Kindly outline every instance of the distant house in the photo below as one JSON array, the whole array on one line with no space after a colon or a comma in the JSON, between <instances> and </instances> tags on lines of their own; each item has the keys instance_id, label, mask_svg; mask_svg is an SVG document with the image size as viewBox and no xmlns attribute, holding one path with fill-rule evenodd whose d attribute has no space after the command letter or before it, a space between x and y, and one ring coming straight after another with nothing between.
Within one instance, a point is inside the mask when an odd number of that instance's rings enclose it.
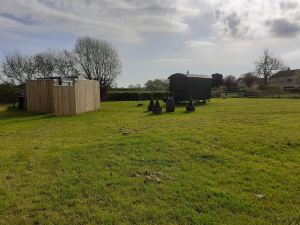
<instances>
[{"instance_id":1,"label":"distant house","mask_svg":"<svg viewBox=\"0 0 300 225\"><path fill-rule=\"evenodd\" d=\"M297 70L291 70L281 71L275 74L269 79L270 83L271 84L280 86L283 89L300 89L300 69L295 69Z\"/></svg>"},{"instance_id":2,"label":"distant house","mask_svg":"<svg viewBox=\"0 0 300 225\"><path fill-rule=\"evenodd\" d=\"M211 98L211 87L212 77L210 76L204 75L200 75L176 73L176 74L171 75L168 79L170 80L170 91L174 98L176 102L186 101L191 97L195 100L205 101Z\"/></svg>"}]
</instances>

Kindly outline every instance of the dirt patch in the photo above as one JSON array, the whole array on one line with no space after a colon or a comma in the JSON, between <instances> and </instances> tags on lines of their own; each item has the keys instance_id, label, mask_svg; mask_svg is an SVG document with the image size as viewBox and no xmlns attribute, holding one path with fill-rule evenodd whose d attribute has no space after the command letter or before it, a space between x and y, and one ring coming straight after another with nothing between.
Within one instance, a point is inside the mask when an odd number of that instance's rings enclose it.
<instances>
[{"instance_id":1,"label":"dirt patch","mask_svg":"<svg viewBox=\"0 0 300 225\"><path fill-rule=\"evenodd\" d=\"M8 134L4 133L0 133L0 138L4 138L10 136Z\"/></svg>"},{"instance_id":2,"label":"dirt patch","mask_svg":"<svg viewBox=\"0 0 300 225\"><path fill-rule=\"evenodd\" d=\"M266 197L262 194L255 194L254 196L258 199L264 199Z\"/></svg>"},{"instance_id":3,"label":"dirt patch","mask_svg":"<svg viewBox=\"0 0 300 225\"><path fill-rule=\"evenodd\" d=\"M123 135L124 136L126 136L137 133L141 133L145 131L145 130L149 128L149 126L144 126L140 128L134 128L122 127L119 129L119 133Z\"/></svg>"},{"instance_id":4,"label":"dirt patch","mask_svg":"<svg viewBox=\"0 0 300 225\"><path fill-rule=\"evenodd\" d=\"M15 176L12 174L10 174L6 176L6 180L12 180Z\"/></svg>"},{"instance_id":5,"label":"dirt patch","mask_svg":"<svg viewBox=\"0 0 300 225\"><path fill-rule=\"evenodd\" d=\"M172 180L176 179L169 176L166 174L159 172L154 172L146 171L144 172L135 172L130 175L130 177L137 178L142 178L144 183L147 184L151 183L155 183L159 184L163 182L165 180Z\"/></svg>"}]
</instances>

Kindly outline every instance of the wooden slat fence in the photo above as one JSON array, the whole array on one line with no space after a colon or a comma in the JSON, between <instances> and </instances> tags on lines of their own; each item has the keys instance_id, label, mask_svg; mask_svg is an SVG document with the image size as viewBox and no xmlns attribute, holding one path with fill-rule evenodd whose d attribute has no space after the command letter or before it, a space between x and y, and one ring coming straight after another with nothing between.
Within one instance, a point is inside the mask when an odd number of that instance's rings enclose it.
<instances>
[{"instance_id":1,"label":"wooden slat fence","mask_svg":"<svg viewBox=\"0 0 300 225\"><path fill-rule=\"evenodd\" d=\"M76 81L74 86L66 86L54 85L53 80L36 80L32 81L27 81L27 110L34 112L46 112L53 113L58 116L69 115L77 115L85 112L97 110L100 108L100 96L99 81L94 81L86 80Z\"/></svg>"},{"instance_id":2,"label":"wooden slat fence","mask_svg":"<svg viewBox=\"0 0 300 225\"><path fill-rule=\"evenodd\" d=\"M98 110L100 107L100 95L99 90L100 90L99 86L99 82L95 81L85 81L81 80L83 81L79 81L75 84L76 100L76 110L77 114L79 114L85 112Z\"/></svg>"},{"instance_id":3,"label":"wooden slat fence","mask_svg":"<svg viewBox=\"0 0 300 225\"><path fill-rule=\"evenodd\" d=\"M76 115L76 106L75 91L75 87L73 86L54 86L53 92L54 106L54 114L58 116L69 115Z\"/></svg>"},{"instance_id":4,"label":"wooden slat fence","mask_svg":"<svg viewBox=\"0 0 300 225\"><path fill-rule=\"evenodd\" d=\"M54 112L53 103L53 93L54 81L52 80L29 80L31 81L27 81L26 85L27 105L27 110L31 112L53 113Z\"/></svg>"}]
</instances>

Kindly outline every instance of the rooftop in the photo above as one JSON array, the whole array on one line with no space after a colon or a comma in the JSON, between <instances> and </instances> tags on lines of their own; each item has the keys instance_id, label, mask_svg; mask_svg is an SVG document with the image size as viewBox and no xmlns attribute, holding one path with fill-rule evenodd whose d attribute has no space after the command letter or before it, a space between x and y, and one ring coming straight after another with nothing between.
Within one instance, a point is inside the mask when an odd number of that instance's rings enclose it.
<instances>
[{"instance_id":1,"label":"rooftop","mask_svg":"<svg viewBox=\"0 0 300 225\"><path fill-rule=\"evenodd\" d=\"M190 74L176 73L174 74L170 76L169 76L168 80L169 79L173 76L184 76L190 78L203 78L210 79L213 77L206 75L204 75Z\"/></svg>"},{"instance_id":2,"label":"rooftop","mask_svg":"<svg viewBox=\"0 0 300 225\"><path fill-rule=\"evenodd\" d=\"M295 69L297 70L292 70L280 71L272 76L271 78L274 78L287 77L295 76L296 74L300 74L300 69Z\"/></svg>"}]
</instances>

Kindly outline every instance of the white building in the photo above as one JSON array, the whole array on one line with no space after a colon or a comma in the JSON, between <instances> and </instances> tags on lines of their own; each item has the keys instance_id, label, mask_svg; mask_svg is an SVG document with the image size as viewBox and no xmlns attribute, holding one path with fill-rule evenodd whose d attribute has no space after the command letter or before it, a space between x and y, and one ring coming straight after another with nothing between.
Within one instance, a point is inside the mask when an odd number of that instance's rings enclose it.
<instances>
[{"instance_id":1,"label":"white building","mask_svg":"<svg viewBox=\"0 0 300 225\"><path fill-rule=\"evenodd\" d=\"M269 80L271 84L280 86L283 89L300 89L300 69L295 69L297 70L291 70L281 71L273 75Z\"/></svg>"}]
</instances>

